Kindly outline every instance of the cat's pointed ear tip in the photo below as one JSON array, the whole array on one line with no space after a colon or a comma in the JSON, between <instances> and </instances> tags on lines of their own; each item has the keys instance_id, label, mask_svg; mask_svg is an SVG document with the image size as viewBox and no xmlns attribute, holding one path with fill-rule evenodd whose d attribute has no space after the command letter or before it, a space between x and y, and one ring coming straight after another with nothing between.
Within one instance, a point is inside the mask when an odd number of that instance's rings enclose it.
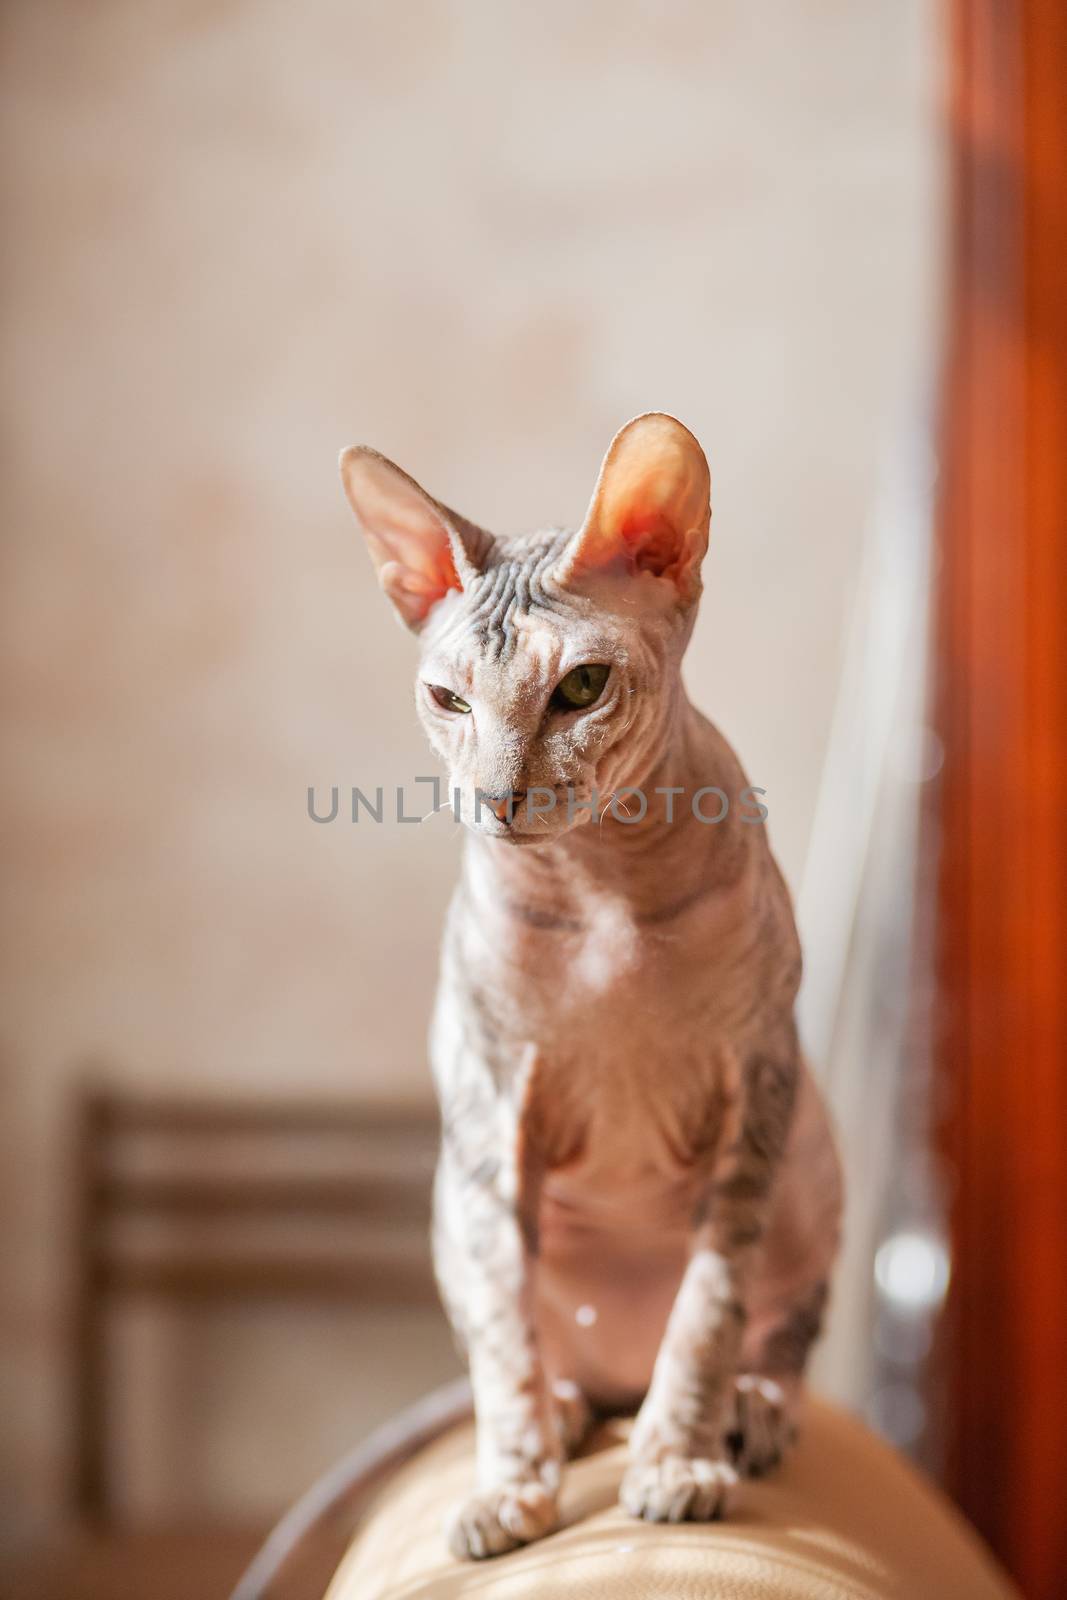
<instances>
[{"instance_id":1,"label":"cat's pointed ear tip","mask_svg":"<svg viewBox=\"0 0 1067 1600\"><path fill-rule=\"evenodd\" d=\"M397 470L379 451L366 444L354 444L340 451L338 461L339 473L346 496L358 518L361 514L368 491L383 480L383 469L392 468L394 474Z\"/></svg>"},{"instance_id":2,"label":"cat's pointed ear tip","mask_svg":"<svg viewBox=\"0 0 1067 1600\"><path fill-rule=\"evenodd\" d=\"M364 444L353 444L342 449L338 456L338 467L343 478L362 461L379 457L379 452Z\"/></svg>"},{"instance_id":3,"label":"cat's pointed ear tip","mask_svg":"<svg viewBox=\"0 0 1067 1600\"><path fill-rule=\"evenodd\" d=\"M674 414L664 411L651 410L635 416L621 427L616 437L638 428L681 434L695 445L698 449L702 449L695 433Z\"/></svg>"},{"instance_id":4,"label":"cat's pointed ear tip","mask_svg":"<svg viewBox=\"0 0 1067 1600\"><path fill-rule=\"evenodd\" d=\"M675 414L661 410L653 409L645 412L636 414L626 426L641 422L664 422L670 425L686 427Z\"/></svg>"}]
</instances>

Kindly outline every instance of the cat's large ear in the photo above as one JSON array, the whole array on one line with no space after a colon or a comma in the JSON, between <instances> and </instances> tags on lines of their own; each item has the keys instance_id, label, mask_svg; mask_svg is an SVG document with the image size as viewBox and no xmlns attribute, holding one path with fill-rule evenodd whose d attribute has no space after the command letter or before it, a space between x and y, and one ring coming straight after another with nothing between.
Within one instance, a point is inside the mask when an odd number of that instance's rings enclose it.
<instances>
[{"instance_id":1,"label":"cat's large ear","mask_svg":"<svg viewBox=\"0 0 1067 1600\"><path fill-rule=\"evenodd\" d=\"M340 470L346 495L367 543L380 584L403 622L416 633L422 627L432 607L451 590L461 590L483 568L491 546L491 536L432 499L418 484L392 462L367 446L353 446L341 453Z\"/></svg>"},{"instance_id":2,"label":"cat's large ear","mask_svg":"<svg viewBox=\"0 0 1067 1600\"><path fill-rule=\"evenodd\" d=\"M671 582L683 600L693 600L699 592L699 567L707 548L710 519L710 473L704 453L695 436L671 415L650 412L631 420L614 438L605 457L584 523L563 554L554 576L563 585L579 582L584 575L605 571L648 573Z\"/></svg>"}]
</instances>

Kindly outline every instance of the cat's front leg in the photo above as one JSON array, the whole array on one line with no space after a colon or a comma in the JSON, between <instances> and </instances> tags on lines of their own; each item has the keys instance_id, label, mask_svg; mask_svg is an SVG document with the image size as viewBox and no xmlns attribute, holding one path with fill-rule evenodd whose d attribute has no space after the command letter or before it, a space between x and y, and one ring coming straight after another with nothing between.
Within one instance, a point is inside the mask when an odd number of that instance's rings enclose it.
<instances>
[{"instance_id":1,"label":"cat's front leg","mask_svg":"<svg viewBox=\"0 0 1067 1600\"><path fill-rule=\"evenodd\" d=\"M621 1487L620 1500L630 1514L654 1521L712 1520L724 1514L739 1477L726 1444L733 1416L734 1389L745 1326L747 1283L766 1224L770 1186L788 1120L788 1105L772 1123L759 1104L712 1175L697 1214L687 1267L670 1314L647 1394L635 1421L630 1442L631 1463Z\"/></svg>"},{"instance_id":2,"label":"cat's front leg","mask_svg":"<svg viewBox=\"0 0 1067 1600\"><path fill-rule=\"evenodd\" d=\"M478 1151L463 1137L448 1139L438 1172L435 1235L436 1267L447 1309L467 1349L476 1418L476 1492L453 1513L448 1530L450 1548L462 1559L498 1555L547 1534L555 1527L562 1456L561 1431L539 1355L533 1317L532 1262L524 1237L507 1157L488 1149Z\"/></svg>"},{"instance_id":3,"label":"cat's front leg","mask_svg":"<svg viewBox=\"0 0 1067 1600\"><path fill-rule=\"evenodd\" d=\"M649 1388L631 1434L631 1463L619 1494L629 1513L654 1521L710 1520L723 1514L738 1479L726 1439L734 1420L734 1392L745 1326L748 1284L767 1225L772 1190L794 1112L799 1059L791 1013L769 1020L766 1049L750 1053L734 1077L734 1055L724 1059L728 1112L720 1133L720 1150L711 1157L708 1181L696 1213L689 1260L670 1315Z\"/></svg>"},{"instance_id":4,"label":"cat's front leg","mask_svg":"<svg viewBox=\"0 0 1067 1600\"><path fill-rule=\"evenodd\" d=\"M742 1290L744 1267L726 1247L719 1230L708 1223L698 1230L656 1361L650 1387L633 1426L630 1442L631 1462L620 1489L621 1504L631 1515L651 1521L710 1521L724 1514L739 1476L726 1450L726 1432L744 1321Z\"/></svg>"}]
</instances>

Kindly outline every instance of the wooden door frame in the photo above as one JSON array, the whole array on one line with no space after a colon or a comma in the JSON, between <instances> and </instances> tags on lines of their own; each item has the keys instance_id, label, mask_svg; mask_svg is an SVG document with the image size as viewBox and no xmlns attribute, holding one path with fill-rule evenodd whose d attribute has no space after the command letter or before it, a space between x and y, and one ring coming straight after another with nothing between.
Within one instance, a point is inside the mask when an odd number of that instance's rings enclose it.
<instances>
[{"instance_id":1,"label":"wooden door frame","mask_svg":"<svg viewBox=\"0 0 1067 1600\"><path fill-rule=\"evenodd\" d=\"M953 1276L950 1298L949 1486L1034 1600L1060 1593L1067 1564L1067 1107L1067 289L1067 9L1061 0L951 0L951 126L954 206L950 247L949 347L944 390L936 658L938 722L947 753L939 799L939 1058L949 1094L942 1147L950 1179Z\"/></svg>"}]
</instances>

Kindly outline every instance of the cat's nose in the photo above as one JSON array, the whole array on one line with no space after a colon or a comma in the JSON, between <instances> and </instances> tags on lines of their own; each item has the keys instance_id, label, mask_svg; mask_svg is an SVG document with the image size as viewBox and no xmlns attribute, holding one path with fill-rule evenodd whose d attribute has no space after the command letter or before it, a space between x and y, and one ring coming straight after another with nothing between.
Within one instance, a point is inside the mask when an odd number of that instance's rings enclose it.
<instances>
[{"instance_id":1,"label":"cat's nose","mask_svg":"<svg viewBox=\"0 0 1067 1600\"><path fill-rule=\"evenodd\" d=\"M525 796L526 790L512 790L500 795L483 794L482 798L489 807L498 821L506 825L510 825L515 812Z\"/></svg>"}]
</instances>

